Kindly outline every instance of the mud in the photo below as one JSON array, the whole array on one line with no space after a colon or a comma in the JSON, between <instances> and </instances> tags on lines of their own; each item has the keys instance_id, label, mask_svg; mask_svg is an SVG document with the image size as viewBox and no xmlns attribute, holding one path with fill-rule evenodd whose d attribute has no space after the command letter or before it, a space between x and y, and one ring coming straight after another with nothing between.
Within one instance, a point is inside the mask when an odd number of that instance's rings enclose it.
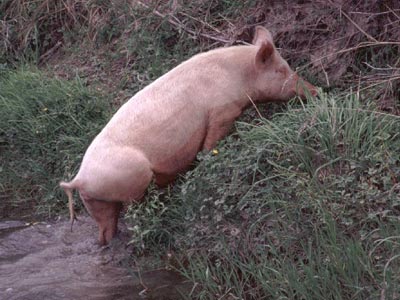
<instances>
[{"instance_id":1,"label":"mud","mask_svg":"<svg viewBox=\"0 0 400 300\"><path fill-rule=\"evenodd\" d=\"M180 299L183 287L182 279L177 274L164 270L160 270L142 273L140 282L137 270L128 267L129 249L126 245L128 238L125 227L121 226L119 235L109 246L103 247L98 246L96 242L97 230L93 220L88 217L80 217L71 233L69 222L65 219L52 222L46 222L31 224L20 221L6 221L0 222L0 299L18 300L23 299L35 300L62 299L94 299L98 300L115 299Z\"/></svg>"}]
</instances>

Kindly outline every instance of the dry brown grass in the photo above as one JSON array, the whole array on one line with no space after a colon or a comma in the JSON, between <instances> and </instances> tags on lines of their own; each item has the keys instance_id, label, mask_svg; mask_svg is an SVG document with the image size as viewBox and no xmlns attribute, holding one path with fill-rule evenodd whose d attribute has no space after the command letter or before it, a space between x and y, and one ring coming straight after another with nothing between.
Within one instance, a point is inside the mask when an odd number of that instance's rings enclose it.
<instances>
[{"instance_id":1,"label":"dry brown grass","mask_svg":"<svg viewBox=\"0 0 400 300\"><path fill-rule=\"evenodd\" d=\"M264 25L272 31L278 46L291 65L302 66L302 70L307 69L308 76L314 77L320 86L327 88L352 88L359 92L367 90L371 91L370 96L379 100L380 108L393 113L399 113L400 51L400 1L343 1L339 0L321 1L287 1L256 1L255 5L239 6L236 11L224 16L219 15L220 20L211 17L214 5L191 5L189 1L178 1L171 6L161 2L152 7L152 13L169 22L179 30L184 30L195 39L199 39L205 44L223 46L239 43L245 43L251 40L252 30L255 25ZM138 1L143 6L149 9L149 4Z\"/></svg>"},{"instance_id":2,"label":"dry brown grass","mask_svg":"<svg viewBox=\"0 0 400 300\"><path fill-rule=\"evenodd\" d=\"M27 49L34 51L39 62L47 62L61 49L67 44L66 39L73 43L82 43L81 39L90 43L110 45L118 45L106 51L120 50L127 48L126 44L137 32L146 30L151 34L168 22L169 28L177 34L184 32L189 39L195 40L200 46L199 51L221 46L250 42L254 25L263 25L270 29L281 52L293 67L302 67L299 71L307 70L307 77L326 89L333 89L337 87L342 90L350 87L359 91L372 90L372 97L378 99L382 109L397 113L399 108L400 29L400 2L396 0L348 1L337 0L297 1L214 1L165 0L153 1L140 0L136 1L121 0L104 2L76 0L42 0L38 1L26 0L5 0L1 6L0 40L5 54L17 57ZM125 58L125 65L135 60L135 56L128 50L124 50ZM154 19L150 26L146 21L149 17ZM166 41L172 45L178 41L173 39Z\"/></svg>"},{"instance_id":3,"label":"dry brown grass","mask_svg":"<svg viewBox=\"0 0 400 300\"><path fill-rule=\"evenodd\" d=\"M223 46L238 43L245 43L251 40L252 30L255 25L264 25L272 31L278 46L291 65L302 66L300 71L306 69L308 74L321 86L331 89L336 87L361 91L370 91L368 96L377 99L382 109L394 113L399 113L400 103L399 87L400 77L400 2L395 0L379 1L345 1L339 0L319 1L253 1L255 5L238 6L236 11L210 19L214 8L212 4L204 5L191 5L189 1L174 1L172 6L160 2L152 7L152 13L162 19L166 19L179 30L183 30L196 39L200 39L203 44ZM138 1L143 6L149 9L149 4Z\"/></svg>"},{"instance_id":4,"label":"dry brown grass","mask_svg":"<svg viewBox=\"0 0 400 300\"><path fill-rule=\"evenodd\" d=\"M17 57L24 53L28 50L37 52L37 58L39 62L46 60L56 51L64 45L66 36L72 36L78 34L79 39L86 38L92 41L96 40L99 30L110 24L115 17L120 22L124 20L126 16L122 12L131 7L131 1L122 0L106 1L102 3L98 1L72 0L4 0L0 6L0 15L1 19L0 28L0 40L3 45L5 54Z\"/></svg>"}]
</instances>

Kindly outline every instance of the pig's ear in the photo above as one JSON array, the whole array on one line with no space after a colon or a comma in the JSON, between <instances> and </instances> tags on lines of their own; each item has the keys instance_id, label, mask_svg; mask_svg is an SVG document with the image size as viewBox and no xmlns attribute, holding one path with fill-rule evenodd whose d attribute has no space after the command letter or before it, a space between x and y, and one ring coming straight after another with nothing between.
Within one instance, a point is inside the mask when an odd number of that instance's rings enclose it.
<instances>
[{"instance_id":1,"label":"pig's ear","mask_svg":"<svg viewBox=\"0 0 400 300\"><path fill-rule=\"evenodd\" d=\"M273 44L273 39L271 33L265 28L261 26L257 26L255 29L255 31L252 43L254 45L260 46L262 43L271 42L269 43Z\"/></svg>"},{"instance_id":2,"label":"pig's ear","mask_svg":"<svg viewBox=\"0 0 400 300\"><path fill-rule=\"evenodd\" d=\"M269 42L265 42L263 43L262 43L258 50L256 54L255 60L255 64L257 68L263 68L267 65L268 65L270 60L272 57L274 50L274 46Z\"/></svg>"}]
</instances>

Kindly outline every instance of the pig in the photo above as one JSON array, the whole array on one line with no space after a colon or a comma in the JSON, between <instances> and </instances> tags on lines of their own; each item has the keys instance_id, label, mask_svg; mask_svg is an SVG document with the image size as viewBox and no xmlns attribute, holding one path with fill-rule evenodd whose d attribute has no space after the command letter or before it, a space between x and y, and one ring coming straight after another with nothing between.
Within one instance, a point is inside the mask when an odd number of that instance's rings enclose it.
<instances>
[{"instance_id":1,"label":"pig","mask_svg":"<svg viewBox=\"0 0 400 300\"><path fill-rule=\"evenodd\" d=\"M315 95L317 90L313 85L302 79L291 69L275 48L271 33L263 27L259 26L255 28L252 45L240 45L216 49L196 55L171 70L140 91L124 104L120 108L92 142L85 153L78 173L72 181L59 183L68 196L71 221L71 227L75 218L73 203L73 190L78 190L85 207L97 223L99 229L98 240L101 245L108 244L116 234L119 214L123 203L139 202L153 179L157 184L162 186L172 182L178 174L188 169L199 151L211 151L219 140L223 138L229 131L236 118L252 103L275 101L285 101L297 95L303 98L309 95Z\"/></svg>"}]
</instances>

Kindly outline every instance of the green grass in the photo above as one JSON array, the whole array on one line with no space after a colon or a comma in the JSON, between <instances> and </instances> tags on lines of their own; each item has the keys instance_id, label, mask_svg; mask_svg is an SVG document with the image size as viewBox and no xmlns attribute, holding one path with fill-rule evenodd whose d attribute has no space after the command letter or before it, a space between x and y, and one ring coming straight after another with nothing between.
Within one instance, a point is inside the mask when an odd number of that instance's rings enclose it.
<instances>
[{"instance_id":1,"label":"green grass","mask_svg":"<svg viewBox=\"0 0 400 300\"><path fill-rule=\"evenodd\" d=\"M5 70L0 75L0 153L1 157L0 182L0 188L3 195L4 213L12 207L16 209L34 205L37 213L51 215L64 208L66 200L58 186L58 182L63 179L68 179L75 175L80 161L89 142L105 123L110 114L109 106L103 97L86 88L79 78L69 82L53 78L49 78L37 70L22 68L17 70Z\"/></svg>"},{"instance_id":2,"label":"green grass","mask_svg":"<svg viewBox=\"0 0 400 300\"><path fill-rule=\"evenodd\" d=\"M186 175L180 184L165 192L151 191L147 202L132 208L127 217L134 224L133 239L138 251L150 251L154 253L175 253L174 267L197 286L189 297L196 299L378 299L397 299L400 294L400 221L400 185L400 135L400 117L377 112L372 105L362 104L354 94L341 99L334 95L321 95L319 100L309 100L307 104L289 106L287 112L276 114L272 120L261 120L255 125L238 123L238 133L220 144L218 155L200 154L198 166Z\"/></svg>"}]
</instances>

